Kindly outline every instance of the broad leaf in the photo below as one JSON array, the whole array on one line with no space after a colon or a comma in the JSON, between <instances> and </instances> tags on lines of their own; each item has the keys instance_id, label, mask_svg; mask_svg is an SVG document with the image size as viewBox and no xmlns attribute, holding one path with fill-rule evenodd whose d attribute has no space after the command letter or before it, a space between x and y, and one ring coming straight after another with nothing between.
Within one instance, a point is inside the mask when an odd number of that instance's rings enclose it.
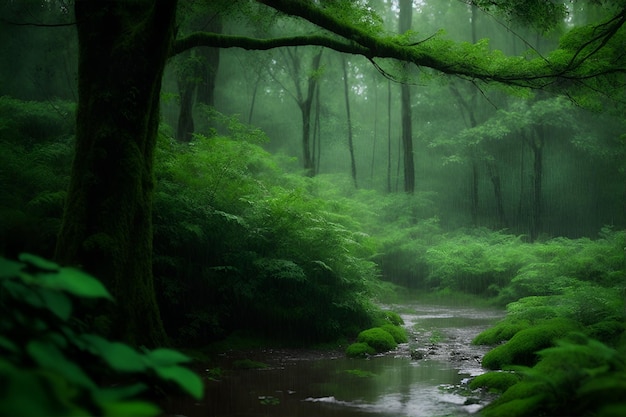
<instances>
[{"instance_id":1,"label":"broad leaf","mask_svg":"<svg viewBox=\"0 0 626 417\"><path fill-rule=\"evenodd\" d=\"M55 263L44 259L35 255L30 254L26 253L21 253L18 257L19 260L26 263L31 265L41 270L46 271L58 271L60 267Z\"/></svg>"},{"instance_id":2,"label":"broad leaf","mask_svg":"<svg viewBox=\"0 0 626 417\"><path fill-rule=\"evenodd\" d=\"M26 350L34 361L42 368L54 371L67 380L80 386L92 389L95 388L95 384L76 363L69 361L57 347L51 344L35 340L28 343Z\"/></svg>"},{"instance_id":3,"label":"broad leaf","mask_svg":"<svg viewBox=\"0 0 626 417\"><path fill-rule=\"evenodd\" d=\"M146 359L152 363L156 366L168 366L175 365L181 363L189 362L191 359L187 356L179 352L174 350L161 348L146 353Z\"/></svg>"},{"instance_id":4,"label":"broad leaf","mask_svg":"<svg viewBox=\"0 0 626 417\"><path fill-rule=\"evenodd\" d=\"M172 367L156 367L155 370L158 376L163 379L171 381L177 384L179 387L192 396L197 399L201 399L203 396L203 383L199 376L190 370L179 366Z\"/></svg>"},{"instance_id":5,"label":"broad leaf","mask_svg":"<svg viewBox=\"0 0 626 417\"><path fill-rule=\"evenodd\" d=\"M19 276L21 271L24 266L23 264L0 257L0 279L10 278Z\"/></svg>"},{"instance_id":6,"label":"broad leaf","mask_svg":"<svg viewBox=\"0 0 626 417\"><path fill-rule=\"evenodd\" d=\"M77 269L76 268L61 268L58 274L43 274L39 276L40 280L40 284L49 288L63 290L79 297L92 298L106 298L112 300L113 298L101 282L92 276Z\"/></svg>"},{"instance_id":7,"label":"broad leaf","mask_svg":"<svg viewBox=\"0 0 626 417\"><path fill-rule=\"evenodd\" d=\"M125 344L117 342L111 342L99 336L91 334L85 334L81 336L92 348L91 351L98 354L103 358L112 369L118 372L142 372L146 370L146 366L143 356L138 352L129 346Z\"/></svg>"}]
</instances>

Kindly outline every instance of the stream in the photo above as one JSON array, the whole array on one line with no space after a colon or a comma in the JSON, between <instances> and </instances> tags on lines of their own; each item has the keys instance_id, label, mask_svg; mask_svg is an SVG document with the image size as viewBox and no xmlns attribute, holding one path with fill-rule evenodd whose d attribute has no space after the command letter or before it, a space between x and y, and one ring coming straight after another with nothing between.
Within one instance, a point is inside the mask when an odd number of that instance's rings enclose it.
<instances>
[{"instance_id":1,"label":"stream","mask_svg":"<svg viewBox=\"0 0 626 417\"><path fill-rule=\"evenodd\" d=\"M404 304L391 306L392 310L399 312L409 333L409 343L402 344L394 351L364 359L348 359L343 352L314 351L294 349L271 349L241 352L229 352L223 355L224 371L218 381L206 380L206 395L202 402L177 402L166 407L176 411L169 416L204 417L208 416L225 417L361 417L410 417L463 416L475 413L490 399L469 391L466 386L468 379L485 372L479 362L489 348L469 344L476 335L503 317L503 311L484 308L440 305ZM260 369L233 370L227 364L243 358L263 362L270 366Z\"/></svg>"}]
</instances>

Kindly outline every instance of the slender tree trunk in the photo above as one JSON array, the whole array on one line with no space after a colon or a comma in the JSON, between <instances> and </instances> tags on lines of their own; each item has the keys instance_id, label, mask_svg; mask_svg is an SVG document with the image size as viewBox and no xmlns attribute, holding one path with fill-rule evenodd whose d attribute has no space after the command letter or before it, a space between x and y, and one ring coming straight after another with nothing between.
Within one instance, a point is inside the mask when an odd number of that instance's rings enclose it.
<instances>
[{"instance_id":1,"label":"slender tree trunk","mask_svg":"<svg viewBox=\"0 0 626 417\"><path fill-rule=\"evenodd\" d=\"M472 169L471 186L470 200L471 204L471 211L472 223L474 227L478 226L478 208L479 204L478 181L479 176L478 171L478 165L476 160L474 156L471 156L472 161L471 162Z\"/></svg>"},{"instance_id":2,"label":"slender tree trunk","mask_svg":"<svg viewBox=\"0 0 626 417\"><path fill-rule=\"evenodd\" d=\"M402 123L402 140L404 175L404 191L411 194L415 191L415 174L413 148L411 110L411 100L410 87L406 84L401 84L401 103L402 109L401 113ZM410 29L412 18L412 0L400 0L399 32L404 33ZM407 64L404 68L408 69Z\"/></svg>"},{"instance_id":3,"label":"slender tree trunk","mask_svg":"<svg viewBox=\"0 0 626 417\"><path fill-rule=\"evenodd\" d=\"M377 84L374 84L374 119L372 149L372 156L370 170L370 184L373 184L374 180L374 175L375 161L377 141L378 109L378 91Z\"/></svg>"},{"instance_id":4,"label":"slender tree trunk","mask_svg":"<svg viewBox=\"0 0 626 417\"><path fill-rule=\"evenodd\" d=\"M387 130L388 135L387 158L387 192L390 193L392 192L392 184L391 180L392 164L392 136L391 129L392 123L391 116L392 114L391 109L391 105L392 101L391 99L392 93L390 80L388 80L387 85L388 94L387 99L387 113L388 123Z\"/></svg>"},{"instance_id":5,"label":"slender tree trunk","mask_svg":"<svg viewBox=\"0 0 626 417\"><path fill-rule=\"evenodd\" d=\"M344 55L342 55L343 76L344 80L344 94L346 109L348 133L348 146L350 155L351 163L351 174L355 188L358 188L357 179L356 163L355 161L353 141L352 123L351 116L349 96L349 89L347 67L347 63Z\"/></svg>"},{"instance_id":6,"label":"slender tree trunk","mask_svg":"<svg viewBox=\"0 0 626 417\"><path fill-rule=\"evenodd\" d=\"M318 83L314 100L315 100L315 114L313 139L313 156L315 163L315 174L319 173L321 156L321 129L320 112L321 108L320 95L320 87Z\"/></svg>"},{"instance_id":7,"label":"slender tree trunk","mask_svg":"<svg viewBox=\"0 0 626 417\"><path fill-rule=\"evenodd\" d=\"M180 104L179 115L177 125L177 140L183 142L191 142L195 130L193 116L193 109L194 97L197 85L196 82L188 77L183 76L178 81L178 85Z\"/></svg>"},{"instance_id":8,"label":"slender tree trunk","mask_svg":"<svg viewBox=\"0 0 626 417\"><path fill-rule=\"evenodd\" d=\"M496 203L496 210L498 222L496 227L499 229L506 228L508 225L506 219L504 208L501 181L498 166L495 161L488 160L486 163L489 176L493 186Z\"/></svg>"},{"instance_id":9,"label":"slender tree trunk","mask_svg":"<svg viewBox=\"0 0 626 417\"><path fill-rule=\"evenodd\" d=\"M214 95L216 75L219 64L220 53L219 48L204 47L200 47L186 55L191 58L187 63L183 63L184 68L179 76L178 82L180 101L180 106L177 130L177 140L184 142L191 142L195 129L193 115L194 103L196 102L211 106L215 105ZM220 33L222 28L221 21L218 16L215 16L206 30L213 32Z\"/></svg>"},{"instance_id":10,"label":"slender tree trunk","mask_svg":"<svg viewBox=\"0 0 626 417\"><path fill-rule=\"evenodd\" d=\"M542 189L543 173L543 157L544 131L543 127L536 127L536 132L534 138L531 137L530 143L533 154L533 199L531 223L531 228L530 232L532 241L535 241L538 237L542 229L543 203Z\"/></svg>"},{"instance_id":11,"label":"slender tree trunk","mask_svg":"<svg viewBox=\"0 0 626 417\"><path fill-rule=\"evenodd\" d=\"M55 256L61 264L78 265L103 280L116 299L111 315L113 336L137 345L155 346L164 344L166 340L154 292L152 269L152 232L153 158L159 120L159 95L163 70L174 35L176 0L144 1L76 1L75 8L79 46L78 86L79 90L75 152L66 204Z\"/></svg>"}]
</instances>

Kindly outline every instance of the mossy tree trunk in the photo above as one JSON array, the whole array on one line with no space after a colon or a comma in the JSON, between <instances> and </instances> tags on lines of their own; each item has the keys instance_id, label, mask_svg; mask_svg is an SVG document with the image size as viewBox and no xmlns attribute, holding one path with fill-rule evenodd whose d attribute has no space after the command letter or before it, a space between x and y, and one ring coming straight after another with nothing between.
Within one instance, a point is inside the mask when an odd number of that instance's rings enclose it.
<instances>
[{"instance_id":1,"label":"mossy tree trunk","mask_svg":"<svg viewBox=\"0 0 626 417\"><path fill-rule=\"evenodd\" d=\"M153 158L159 119L159 96L163 70L174 36L176 0L136 1L80 1L75 4L79 49L79 92L75 152L67 201L56 251L56 259L63 264L78 265L103 280L115 297L116 302L111 313L113 336L136 345L156 346L165 343L165 335L155 298L152 270L152 230Z\"/></svg>"}]
</instances>

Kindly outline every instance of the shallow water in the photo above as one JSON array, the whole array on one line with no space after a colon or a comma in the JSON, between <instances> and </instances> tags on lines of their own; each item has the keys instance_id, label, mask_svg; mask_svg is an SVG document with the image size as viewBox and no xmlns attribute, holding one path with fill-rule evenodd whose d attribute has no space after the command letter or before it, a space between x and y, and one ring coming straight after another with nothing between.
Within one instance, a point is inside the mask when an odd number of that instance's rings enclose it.
<instances>
[{"instance_id":1,"label":"shallow water","mask_svg":"<svg viewBox=\"0 0 626 417\"><path fill-rule=\"evenodd\" d=\"M480 365L480 360L487 349L470 345L471 338L503 316L501 311L469 307L454 307L438 305L404 305L392 308L400 312L411 335L410 342L387 354L364 359L348 359L341 352L327 353L292 350L272 350L245 352L246 356L270 364L269 368L257 370L226 370L220 381L207 381L207 396L201 403L183 402L171 404L171 414L193 417L206 416L227 417L239 416L252 417L354 417L362 416L379 417L411 417L460 416L476 413L486 402L464 388L468 378L485 372ZM413 349L423 353L423 359L412 360L410 353ZM236 353L229 353L223 357L225 364L236 358ZM468 397L474 399L466 404Z\"/></svg>"}]
</instances>

